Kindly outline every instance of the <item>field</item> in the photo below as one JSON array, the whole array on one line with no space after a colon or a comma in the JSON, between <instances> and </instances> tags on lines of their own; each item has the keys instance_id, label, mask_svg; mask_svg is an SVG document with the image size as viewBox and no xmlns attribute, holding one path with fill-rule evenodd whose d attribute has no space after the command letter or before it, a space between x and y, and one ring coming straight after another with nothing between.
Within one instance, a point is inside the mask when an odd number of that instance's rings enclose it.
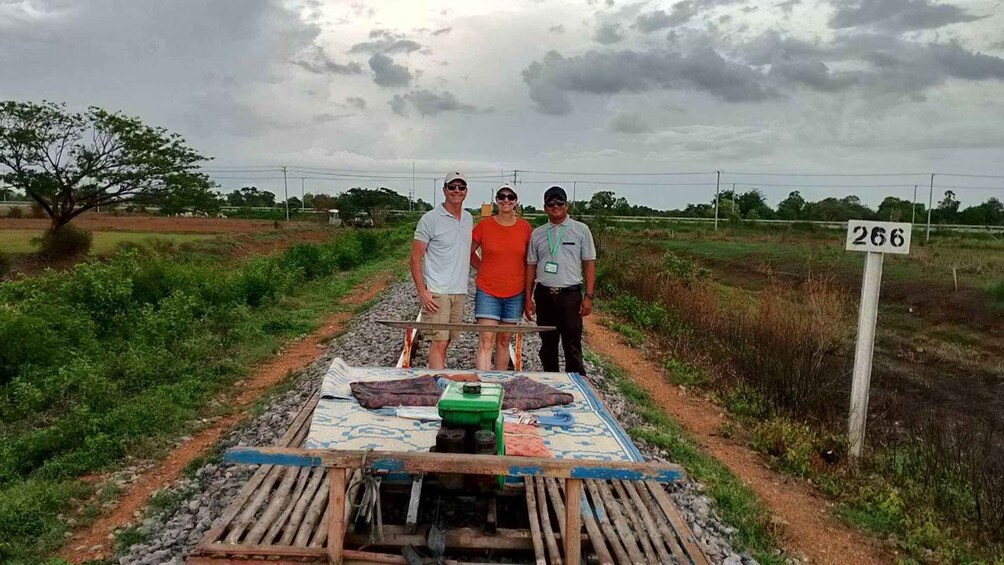
<instances>
[{"instance_id":1,"label":"field","mask_svg":"<svg viewBox=\"0 0 1004 565\"><path fill-rule=\"evenodd\" d=\"M95 254L105 254L113 250L120 244L125 242L140 243L156 239L178 244L207 239L215 236L208 234L199 234L159 232L140 232L117 231L113 232L94 232L93 246L91 252ZM33 240L39 237L41 232L37 230L3 229L0 233L0 249L10 253L29 253L37 250Z\"/></svg>"},{"instance_id":2,"label":"field","mask_svg":"<svg viewBox=\"0 0 1004 565\"><path fill-rule=\"evenodd\" d=\"M863 256L843 251L843 232L819 229L730 227L714 232L698 227L634 229L598 225L603 308L619 314L614 326L629 342L657 353L678 384L703 388L718 398L743 426L749 442L787 472L810 479L841 503L840 514L849 521L884 536L894 536L900 549L923 560L946 561L986 558L1000 550L1004 528L1004 482L1000 478L1004 460L1004 300L1004 242L987 236L939 234L926 245L916 236L909 257L886 256L869 409L867 456L858 470L842 462ZM603 269L604 263L633 268Z\"/></svg>"},{"instance_id":3,"label":"field","mask_svg":"<svg viewBox=\"0 0 1004 565\"><path fill-rule=\"evenodd\" d=\"M75 219L73 225L86 230L97 232L113 231L132 232L185 233L217 234L228 233L255 233L274 229L274 222L269 220L253 220L218 218L191 218L132 215L115 216L106 214L86 213ZM0 218L0 230L36 230L40 232L49 226L49 220L36 218ZM324 225L313 222L291 222L283 225L288 229L318 229Z\"/></svg>"},{"instance_id":4,"label":"field","mask_svg":"<svg viewBox=\"0 0 1004 565\"><path fill-rule=\"evenodd\" d=\"M370 266L399 262L408 230L325 230L313 232L288 231L233 235L179 245L160 242L127 246L104 258L0 283L0 406L0 562L36 562L63 543L67 515L82 523L95 518L100 500L90 476L116 468L130 455L148 455L163 449L170 439L197 427L202 418L219 416L229 409L216 395L244 376L255 363L271 356L290 340L314 329L322 318L338 308L338 301Z\"/></svg>"}]
</instances>

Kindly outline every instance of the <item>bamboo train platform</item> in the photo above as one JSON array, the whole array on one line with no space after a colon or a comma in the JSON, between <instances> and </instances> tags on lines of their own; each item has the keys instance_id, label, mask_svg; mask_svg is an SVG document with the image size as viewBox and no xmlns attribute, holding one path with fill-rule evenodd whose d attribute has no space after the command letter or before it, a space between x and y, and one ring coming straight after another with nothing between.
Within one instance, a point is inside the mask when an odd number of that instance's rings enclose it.
<instances>
[{"instance_id":1,"label":"bamboo train platform","mask_svg":"<svg viewBox=\"0 0 1004 565\"><path fill-rule=\"evenodd\" d=\"M565 407L577 417L576 432L541 431L555 458L543 458L430 452L425 448L434 432L427 424L397 425L360 408L347 392L349 383L362 377L374 379L414 376L420 371L409 368L420 333L443 325L423 323L420 313L414 322L380 321L404 331L403 348L396 368L352 368L336 357L318 391L304 406L273 448L232 448L225 457L229 462L260 465L257 470L186 560L191 565L304 563L451 564L474 563L593 564L607 565L669 563L704 565L710 562L662 484L683 478L683 469L668 463L647 463L585 379L577 374L524 373L573 394L576 401ZM522 370L522 335L551 328L522 326L515 334L509 351L515 373L480 373L482 379L508 379ZM485 329L468 323L446 328L474 331Z\"/></svg>"},{"instance_id":2,"label":"bamboo train platform","mask_svg":"<svg viewBox=\"0 0 1004 565\"><path fill-rule=\"evenodd\" d=\"M447 563L599 563L604 564L663 563L706 564L709 560L661 484L680 475L679 469L671 465L617 463L470 455L443 463L435 461L454 454L369 454L369 466L424 472L448 469L492 475L500 471L521 475L522 484L508 484L495 512L486 516L494 524L472 524L445 530L441 540L446 546ZM362 492L364 462L358 452L302 450L319 397L315 395L301 410L274 449L234 449L227 456L232 461L270 461L259 468L191 554L186 563L204 565L266 563L410 563L401 555L403 546L426 547L431 526L420 518L419 502L430 507L435 488L432 479L399 482L387 481L379 486L384 519L381 533L362 531L351 514ZM579 534L565 539L569 526ZM486 465L479 460L493 459Z\"/></svg>"}]
</instances>

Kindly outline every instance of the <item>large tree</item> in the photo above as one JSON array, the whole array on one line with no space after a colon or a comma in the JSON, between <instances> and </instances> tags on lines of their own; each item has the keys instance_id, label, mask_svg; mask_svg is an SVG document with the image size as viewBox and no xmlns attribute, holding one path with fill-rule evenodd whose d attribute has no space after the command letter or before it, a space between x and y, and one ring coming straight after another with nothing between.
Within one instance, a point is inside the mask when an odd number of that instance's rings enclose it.
<instances>
[{"instance_id":1,"label":"large tree","mask_svg":"<svg viewBox=\"0 0 1004 565\"><path fill-rule=\"evenodd\" d=\"M64 104L0 101L0 179L22 190L50 216L54 234L77 216L91 209L140 199L161 198L176 187L183 187L187 190L209 187L210 183L206 176L197 172L198 163L207 159L186 145L181 137L162 128L147 126L136 118L94 107L82 112L69 112Z\"/></svg>"}]
</instances>

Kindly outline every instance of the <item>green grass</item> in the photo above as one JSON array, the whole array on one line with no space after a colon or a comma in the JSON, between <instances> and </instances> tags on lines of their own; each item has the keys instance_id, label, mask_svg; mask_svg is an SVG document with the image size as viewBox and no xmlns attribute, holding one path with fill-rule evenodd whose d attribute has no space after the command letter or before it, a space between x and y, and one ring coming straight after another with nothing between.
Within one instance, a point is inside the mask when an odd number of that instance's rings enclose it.
<instances>
[{"instance_id":1,"label":"green grass","mask_svg":"<svg viewBox=\"0 0 1004 565\"><path fill-rule=\"evenodd\" d=\"M105 261L79 265L72 270L0 285L0 297L19 307L0 311L0 334L12 345L0 353L0 418L0 561L37 562L60 545L65 528L59 513L83 521L96 517L98 508L86 501L88 489L78 476L116 469L125 456L152 457L169 446L170 439L190 430L197 418L229 410L208 402L256 363L278 352L285 342L316 329L326 315L343 308L337 303L355 285L382 270L399 269L407 249L398 233L344 232L328 244L296 246L269 258L252 258L241 264L214 262L211 257L181 260L160 250L150 257L134 249ZM52 293L60 295L60 302L40 309Z\"/></svg>"},{"instance_id":2,"label":"green grass","mask_svg":"<svg viewBox=\"0 0 1004 565\"><path fill-rule=\"evenodd\" d=\"M658 407L645 390L624 376L617 366L586 351L586 357L593 363L602 367L605 373L627 400L633 413L637 414L645 421L645 425L632 428L628 431L632 438L639 439L668 452L670 461L682 466L691 478L705 485L718 513L726 524L736 529L732 542L735 549L749 552L760 562L765 564L784 563L784 556L779 554L780 541L770 529L770 514L751 490L747 487L719 461L701 451L692 437Z\"/></svg>"},{"instance_id":3,"label":"green grass","mask_svg":"<svg viewBox=\"0 0 1004 565\"><path fill-rule=\"evenodd\" d=\"M210 234L188 234L145 232L100 232L93 232L94 240L91 254L104 254L114 251L120 243L128 242L135 243L144 243L157 240L179 244L210 239L217 236ZM34 230L0 230L0 248L10 253L31 253L37 251L37 246L31 241L40 236L41 232Z\"/></svg>"}]
</instances>

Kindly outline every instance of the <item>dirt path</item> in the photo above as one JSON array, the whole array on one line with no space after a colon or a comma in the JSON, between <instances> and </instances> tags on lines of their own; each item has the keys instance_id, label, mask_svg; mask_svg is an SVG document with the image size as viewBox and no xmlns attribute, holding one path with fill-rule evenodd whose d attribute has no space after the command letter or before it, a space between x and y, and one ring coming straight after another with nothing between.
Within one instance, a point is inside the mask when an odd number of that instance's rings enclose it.
<instances>
[{"instance_id":1,"label":"dirt path","mask_svg":"<svg viewBox=\"0 0 1004 565\"><path fill-rule=\"evenodd\" d=\"M144 472L119 495L115 508L108 514L99 518L86 528L75 533L63 546L57 555L72 563L105 558L111 554L113 541L108 538L116 529L135 520L134 513L145 507L151 495L179 478L188 464L214 445L221 436L244 418L246 409L259 397L289 374L303 369L316 359L327 342L338 334L353 315L348 312L339 312L326 318L319 329L299 340L289 344L275 357L258 366L241 384L242 392L235 398L227 398L226 402L234 408L234 412L191 435L191 439L173 450L155 466ZM355 286L339 303L343 306L358 306L371 299L388 286L390 279L385 272L380 272Z\"/></svg>"},{"instance_id":2,"label":"dirt path","mask_svg":"<svg viewBox=\"0 0 1004 565\"><path fill-rule=\"evenodd\" d=\"M601 324L602 314L585 318L585 340L588 348L615 363L636 383L644 388L663 409L692 434L703 450L719 460L757 494L780 524L784 525L785 549L794 555L806 557L810 563L837 563L876 564L890 562L872 540L846 526L829 514L827 502L804 483L768 470L757 454L744 446L716 435L725 419L722 408L702 398L688 395L669 381L661 368L645 358L640 351L623 344L619 335Z\"/></svg>"}]
</instances>

